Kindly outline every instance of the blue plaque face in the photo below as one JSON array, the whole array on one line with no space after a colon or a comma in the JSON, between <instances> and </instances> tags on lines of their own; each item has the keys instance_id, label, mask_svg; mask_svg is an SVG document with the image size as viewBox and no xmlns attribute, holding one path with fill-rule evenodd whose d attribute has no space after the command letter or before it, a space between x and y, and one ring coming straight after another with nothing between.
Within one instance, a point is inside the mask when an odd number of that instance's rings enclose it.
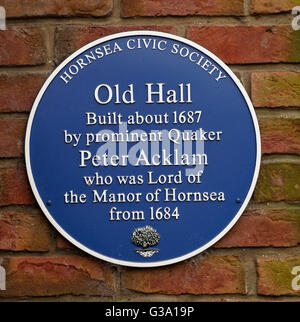
<instances>
[{"instance_id":1,"label":"blue plaque face","mask_svg":"<svg viewBox=\"0 0 300 322\"><path fill-rule=\"evenodd\" d=\"M173 35L157 32L140 31L122 33L100 39L80 49L63 62L46 81L36 99L29 118L26 136L26 165L31 186L39 205L49 220L64 237L84 251L106 261L122 265L141 267L161 266L178 262L196 255L212 245L228 232L243 212L252 195L258 175L260 158L260 141L258 125L252 105L240 82L227 66L211 53L195 43Z\"/></svg>"}]
</instances>

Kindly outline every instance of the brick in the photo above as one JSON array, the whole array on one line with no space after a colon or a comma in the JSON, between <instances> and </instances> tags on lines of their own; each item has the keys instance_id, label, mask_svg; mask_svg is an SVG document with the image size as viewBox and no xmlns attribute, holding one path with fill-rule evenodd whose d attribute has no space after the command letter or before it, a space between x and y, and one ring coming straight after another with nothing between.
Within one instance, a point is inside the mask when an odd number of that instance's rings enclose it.
<instances>
[{"instance_id":1,"label":"brick","mask_svg":"<svg viewBox=\"0 0 300 322\"><path fill-rule=\"evenodd\" d=\"M59 235L56 240L56 245L57 249L74 249L77 248L63 237Z\"/></svg>"},{"instance_id":2,"label":"brick","mask_svg":"<svg viewBox=\"0 0 300 322\"><path fill-rule=\"evenodd\" d=\"M0 297L23 296L44 296L65 295L69 294L74 295L95 295L110 296L114 294L115 290L114 273L111 267L99 261L83 257L75 256L73 257L35 257L5 258L2 265L6 271L6 291L0 291Z\"/></svg>"},{"instance_id":3,"label":"brick","mask_svg":"<svg viewBox=\"0 0 300 322\"><path fill-rule=\"evenodd\" d=\"M273 154L275 153L280 154L300 154L300 118L260 118L259 121L259 126L261 134L261 138L262 154Z\"/></svg>"},{"instance_id":4,"label":"brick","mask_svg":"<svg viewBox=\"0 0 300 322\"><path fill-rule=\"evenodd\" d=\"M169 266L159 268L143 269L129 269L121 274L122 287L138 292L149 293L156 293L177 295L184 294L230 294L234 293L245 294L245 279L243 266L239 259L233 256L215 256L200 261L196 259Z\"/></svg>"},{"instance_id":5,"label":"brick","mask_svg":"<svg viewBox=\"0 0 300 322\"><path fill-rule=\"evenodd\" d=\"M16 168L0 168L0 206L15 205L25 205L34 204L35 200L30 188L27 177L24 167L20 167Z\"/></svg>"},{"instance_id":6,"label":"brick","mask_svg":"<svg viewBox=\"0 0 300 322\"><path fill-rule=\"evenodd\" d=\"M299 182L300 172L300 164L284 162L280 163L272 163L262 164L260 171L259 177L254 194L254 199L256 202L277 201L300 201L300 186Z\"/></svg>"},{"instance_id":7,"label":"brick","mask_svg":"<svg viewBox=\"0 0 300 322\"><path fill-rule=\"evenodd\" d=\"M58 27L56 30L56 44L55 48L56 52L56 63L60 63L64 59L78 49L87 44L97 39L116 33L128 31L139 30L151 30L164 32L171 33L176 33L175 27L171 26L103 26L99 27L93 26L70 26L66 27Z\"/></svg>"},{"instance_id":8,"label":"brick","mask_svg":"<svg viewBox=\"0 0 300 322\"><path fill-rule=\"evenodd\" d=\"M149 16L188 16L192 15L196 16L200 15L209 16L215 16L230 15L237 16L244 15L244 0L233 0L229 2L222 0L211 0L207 1L197 0L184 0L186 1L178 0L121 0L121 16L124 17Z\"/></svg>"},{"instance_id":9,"label":"brick","mask_svg":"<svg viewBox=\"0 0 300 322\"><path fill-rule=\"evenodd\" d=\"M219 248L244 247L288 247L295 246L300 243L300 209L272 209L268 208L266 209L253 209L245 211L238 221L233 227L214 247Z\"/></svg>"},{"instance_id":10,"label":"brick","mask_svg":"<svg viewBox=\"0 0 300 322\"><path fill-rule=\"evenodd\" d=\"M24 142L25 132L27 120L21 119L0 119L0 138L1 136L0 145L0 157L19 157L23 155L24 146Z\"/></svg>"},{"instance_id":11,"label":"brick","mask_svg":"<svg viewBox=\"0 0 300 322\"><path fill-rule=\"evenodd\" d=\"M47 74L33 74L27 73L25 74L4 74L0 75L0 112L26 112L30 111L33 103L40 89L47 78Z\"/></svg>"},{"instance_id":12,"label":"brick","mask_svg":"<svg viewBox=\"0 0 300 322\"><path fill-rule=\"evenodd\" d=\"M258 14L269 14L287 12L291 12L294 7L300 4L299 0L252 0L251 5L251 13Z\"/></svg>"},{"instance_id":13,"label":"brick","mask_svg":"<svg viewBox=\"0 0 300 322\"><path fill-rule=\"evenodd\" d=\"M252 88L251 93L253 103L255 107L300 107L300 73L290 72L257 72L251 74L251 84Z\"/></svg>"},{"instance_id":14,"label":"brick","mask_svg":"<svg viewBox=\"0 0 300 322\"><path fill-rule=\"evenodd\" d=\"M227 63L234 64L259 63L300 62L300 33L294 30L289 26L281 25L279 26L195 26L190 26L187 31L187 38L199 44L212 52L217 56Z\"/></svg>"},{"instance_id":15,"label":"brick","mask_svg":"<svg viewBox=\"0 0 300 322\"><path fill-rule=\"evenodd\" d=\"M34 27L17 26L8 27L6 31L0 31L0 66L10 66L14 65L18 66L23 65L40 65L46 63L46 52L45 41L43 32L40 28Z\"/></svg>"},{"instance_id":16,"label":"brick","mask_svg":"<svg viewBox=\"0 0 300 322\"><path fill-rule=\"evenodd\" d=\"M293 268L299 266L299 270L300 268L300 257L288 257L283 259L273 258L257 258L258 282L258 294L263 295L271 296L290 295L295 295L300 296L300 290L294 290L292 284L293 280L300 274L300 271L295 275L292 272ZM295 280L294 283L299 286L299 281Z\"/></svg>"},{"instance_id":17,"label":"brick","mask_svg":"<svg viewBox=\"0 0 300 322\"><path fill-rule=\"evenodd\" d=\"M20 0L2 0L1 4L6 10L6 16L9 18L32 17L53 16L62 16L66 17L75 16L94 16L96 17L105 16L111 13L113 6L112 0L51 0L36 1Z\"/></svg>"},{"instance_id":18,"label":"brick","mask_svg":"<svg viewBox=\"0 0 300 322\"><path fill-rule=\"evenodd\" d=\"M48 251L50 244L50 234L47 223L41 214L35 214L11 212L0 212L0 250L17 251Z\"/></svg>"}]
</instances>

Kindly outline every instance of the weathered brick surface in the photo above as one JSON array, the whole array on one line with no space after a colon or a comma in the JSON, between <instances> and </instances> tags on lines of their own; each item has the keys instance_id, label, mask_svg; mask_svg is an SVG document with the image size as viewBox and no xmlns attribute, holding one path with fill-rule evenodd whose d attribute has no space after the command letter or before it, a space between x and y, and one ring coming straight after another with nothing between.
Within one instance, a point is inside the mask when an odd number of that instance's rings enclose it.
<instances>
[{"instance_id":1,"label":"weathered brick surface","mask_svg":"<svg viewBox=\"0 0 300 322\"><path fill-rule=\"evenodd\" d=\"M0 212L0 250L19 251L48 251L50 244L50 234L48 224L42 216L44 215L40 214L20 213L14 212Z\"/></svg>"},{"instance_id":2,"label":"weathered brick surface","mask_svg":"<svg viewBox=\"0 0 300 322\"><path fill-rule=\"evenodd\" d=\"M146 293L155 293L179 295L180 294L225 294L234 293L245 294L245 285L243 264L235 256L217 256L205 259L202 261L192 260L160 268L142 269L129 269L122 273L121 279L123 287L134 291Z\"/></svg>"},{"instance_id":3,"label":"weathered brick surface","mask_svg":"<svg viewBox=\"0 0 300 322\"><path fill-rule=\"evenodd\" d=\"M23 65L38 65L46 63L46 54L45 39L44 34L41 28L35 27L13 26L8 28L4 31L0 31L0 66Z\"/></svg>"},{"instance_id":4,"label":"weathered brick surface","mask_svg":"<svg viewBox=\"0 0 300 322\"><path fill-rule=\"evenodd\" d=\"M259 121L259 125L261 136L262 154L300 154L300 118L260 118Z\"/></svg>"},{"instance_id":5,"label":"weathered brick surface","mask_svg":"<svg viewBox=\"0 0 300 322\"><path fill-rule=\"evenodd\" d=\"M212 52L227 63L235 64L258 63L298 62L300 62L300 33L294 30L289 26L272 26L268 27L264 26L192 26L188 28L187 37L201 45Z\"/></svg>"},{"instance_id":6,"label":"weathered brick surface","mask_svg":"<svg viewBox=\"0 0 300 322\"><path fill-rule=\"evenodd\" d=\"M27 120L21 119L0 119L0 138L1 136L0 145L0 157L21 157L24 153L24 142L25 132Z\"/></svg>"},{"instance_id":7,"label":"weathered brick surface","mask_svg":"<svg viewBox=\"0 0 300 322\"><path fill-rule=\"evenodd\" d=\"M101 16L105 16L111 13L113 5L111 0L45 0L39 1L17 0L2 0L1 5L6 9L6 13L7 17L11 18L45 16L94 16L98 17Z\"/></svg>"},{"instance_id":8,"label":"weathered brick surface","mask_svg":"<svg viewBox=\"0 0 300 322\"><path fill-rule=\"evenodd\" d=\"M28 182L27 176L24 167L17 168L0 168L0 206L11 205L23 205L34 204L35 200Z\"/></svg>"},{"instance_id":9,"label":"weathered brick surface","mask_svg":"<svg viewBox=\"0 0 300 322\"><path fill-rule=\"evenodd\" d=\"M47 74L34 74L30 73L14 74L9 74L5 73L0 75L0 112L26 112L30 110L35 99L42 85L47 78Z\"/></svg>"},{"instance_id":10,"label":"weathered brick surface","mask_svg":"<svg viewBox=\"0 0 300 322\"><path fill-rule=\"evenodd\" d=\"M114 273L111 267L99 261L88 258L75 256L77 257L34 257L6 258L2 265L6 270L6 291L0 291L0 297L23 296L47 296L71 294L74 295L95 295L110 296L114 294L115 288Z\"/></svg>"},{"instance_id":11,"label":"weathered brick surface","mask_svg":"<svg viewBox=\"0 0 300 322\"><path fill-rule=\"evenodd\" d=\"M121 15L124 17L147 16L172 16L205 15L209 16L230 15L236 16L237 15L244 15L244 0L233 0L229 2L222 0L210 0L206 1L198 0L187 0L183 1L179 0L121 0Z\"/></svg>"},{"instance_id":12,"label":"weathered brick surface","mask_svg":"<svg viewBox=\"0 0 300 322\"><path fill-rule=\"evenodd\" d=\"M252 92L251 94L253 103L255 107L300 107L300 73L290 72L257 72L252 74L251 78Z\"/></svg>"},{"instance_id":13,"label":"weathered brick surface","mask_svg":"<svg viewBox=\"0 0 300 322\"><path fill-rule=\"evenodd\" d=\"M72 249L76 248L75 246L68 241L63 237L60 235L58 235L56 239L56 245L57 249Z\"/></svg>"},{"instance_id":14,"label":"weathered brick surface","mask_svg":"<svg viewBox=\"0 0 300 322\"><path fill-rule=\"evenodd\" d=\"M288 257L283 259L275 258L258 258L257 262L258 268L258 294L263 295L270 295L274 296L285 295L295 295L300 296L300 290L294 290L292 284L293 280L300 274L300 257ZM293 267L299 267L298 273L296 275L292 274ZM299 285L299 280L293 282L297 285Z\"/></svg>"},{"instance_id":15,"label":"weathered brick surface","mask_svg":"<svg viewBox=\"0 0 300 322\"><path fill-rule=\"evenodd\" d=\"M172 26L155 26L104 26L99 27L93 26L89 27L85 26L78 26L58 27L56 31L56 44L55 48L56 58L56 63L60 62L75 51L85 45L93 41L106 36L116 33L135 30L149 30L160 31L170 33L176 33L176 28Z\"/></svg>"},{"instance_id":16,"label":"weathered brick surface","mask_svg":"<svg viewBox=\"0 0 300 322\"><path fill-rule=\"evenodd\" d=\"M299 1L295 0L252 0L251 5L251 11L252 13L261 14L268 14L286 12L291 12L292 9L296 6L300 4Z\"/></svg>"},{"instance_id":17,"label":"weathered brick surface","mask_svg":"<svg viewBox=\"0 0 300 322\"><path fill-rule=\"evenodd\" d=\"M284 200L289 201L295 201L300 200L300 185L299 181L300 175L300 164L292 163L269 163L267 164L262 164L259 177L254 194L254 200L258 202L276 201L280 201Z\"/></svg>"},{"instance_id":18,"label":"weathered brick surface","mask_svg":"<svg viewBox=\"0 0 300 322\"><path fill-rule=\"evenodd\" d=\"M234 226L214 247L219 248L244 247L285 247L296 246L300 241L300 208L290 209L273 209L267 208L265 209L247 210L240 218Z\"/></svg>"}]
</instances>

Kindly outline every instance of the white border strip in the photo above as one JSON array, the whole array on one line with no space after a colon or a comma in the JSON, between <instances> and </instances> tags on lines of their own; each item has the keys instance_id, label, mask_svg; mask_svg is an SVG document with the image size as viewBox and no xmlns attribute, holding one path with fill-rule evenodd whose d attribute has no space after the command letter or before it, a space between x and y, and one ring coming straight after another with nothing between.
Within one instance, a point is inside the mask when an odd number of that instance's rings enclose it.
<instances>
[{"instance_id":1,"label":"white border strip","mask_svg":"<svg viewBox=\"0 0 300 322\"><path fill-rule=\"evenodd\" d=\"M260 167L261 149L260 133L258 123L254 109L250 99L247 93L239 80L226 64L209 51L201 46L191 41L181 37L166 33L154 31L130 31L128 32L123 32L101 38L90 43L81 48L71 55L56 68L44 83L35 100L28 120L25 139L25 159L28 178L35 197L40 207L50 222L66 239L79 248L95 257L115 264L134 267L157 267L176 263L192 257L202 252L213 245L219 240L232 228L244 211L250 200L254 190L258 177ZM48 211L41 198L35 184L32 173L30 159L30 137L33 120L40 101L48 86L60 71L73 59L88 49L104 42L123 37L134 36L140 36L140 35L164 37L165 38L172 39L186 44L197 49L214 60L227 72L238 87L245 99L252 117L253 123L255 128L257 148L256 163L253 179L248 193L240 209L233 219L224 230L208 243L196 250L185 255L170 260L160 261L148 263L130 262L108 257L98 253L86 247L77 241L61 228Z\"/></svg>"}]
</instances>

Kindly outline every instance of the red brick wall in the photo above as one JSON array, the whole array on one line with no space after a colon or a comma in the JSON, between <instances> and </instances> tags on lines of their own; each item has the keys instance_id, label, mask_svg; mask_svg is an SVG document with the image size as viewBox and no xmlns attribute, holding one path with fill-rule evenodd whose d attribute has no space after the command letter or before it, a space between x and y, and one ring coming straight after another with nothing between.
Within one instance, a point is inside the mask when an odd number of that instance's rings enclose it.
<instances>
[{"instance_id":1,"label":"red brick wall","mask_svg":"<svg viewBox=\"0 0 300 322\"><path fill-rule=\"evenodd\" d=\"M7 18L7 31L0 31L0 264L6 271L6 291L0 291L0 300L37 299L44 296L57 300L81 299L85 301L113 300L118 301L136 300L157 301L227 301L292 300L300 301L300 290L293 289L292 282L296 275L292 274L293 267L300 265L300 31L294 31L291 27L292 18L291 9L298 4L296 0L86 0L48 0L42 5L36 1L18 0L1 0L0 5L6 8ZM112 33L137 29L145 29L169 32L193 40L210 50L227 63L242 81L254 104L261 129L263 158L260 175L254 195L247 209L238 222L226 236L206 252L184 262L163 268L135 269L116 266L90 257L66 242L46 220L35 202L28 183L24 165L24 136L27 119L34 99L41 85L57 64L78 48L95 39Z\"/></svg>"}]
</instances>

